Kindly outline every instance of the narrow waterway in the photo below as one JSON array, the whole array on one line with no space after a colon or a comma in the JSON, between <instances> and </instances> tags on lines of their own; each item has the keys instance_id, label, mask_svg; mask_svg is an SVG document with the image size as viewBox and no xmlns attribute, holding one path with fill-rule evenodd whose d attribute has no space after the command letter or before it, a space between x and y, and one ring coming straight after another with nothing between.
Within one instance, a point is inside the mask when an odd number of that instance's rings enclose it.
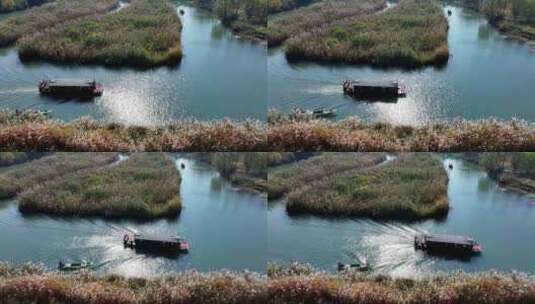
<instances>
[{"instance_id":1,"label":"narrow waterway","mask_svg":"<svg viewBox=\"0 0 535 304\"><path fill-rule=\"evenodd\" d=\"M535 93L535 50L528 45L507 39L490 26L482 16L477 13L461 7L446 5L443 11L452 10L452 15L447 17L449 24L448 40L451 56L447 66L440 68L429 67L415 70L389 69L380 69L367 66L320 64L307 62L289 63L286 59L282 48L269 49L268 54L268 107L290 112L295 107L310 109L318 107L338 108L338 119L356 115L367 121L377 121L401 124L418 125L432 121L449 120L460 117L467 119L479 119L493 117L507 119L515 117L532 121L535 117L535 108L533 104ZM343 95L341 84L345 79L376 80L397 80L407 87L407 97L398 99L394 102L371 102L359 101Z\"/></svg>"},{"instance_id":2,"label":"narrow waterway","mask_svg":"<svg viewBox=\"0 0 535 304\"><path fill-rule=\"evenodd\" d=\"M183 24L182 43L184 56L179 66L171 68L164 67L147 70L139 70L126 68L114 69L95 66L60 65L41 62L24 64L20 61L15 47L0 49L0 108L19 109L51 110L53 117L68 121L83 116L90 116L99 120L142 125L157 125L164 124L172 120L191 118L203 120L229 118L240 120L251 118L263 120L266 116L267 102L267 87L266 46L238 39L211 14L178 1L173 1L177 7L177 15L180 9L184 10L184 15L179 14ZM104 85L104 95L89 102L62 101L38 96L37 83L43 79L59 79L95 79Z\"/></svg>"},{"instance_id":3,"label":"narrow waterway","mask_svg":"<svg viewBox=\"0 0 535 304\"><path fill-rule=\"evenodd\" d=\"M158 220L146 222L126 221L111 221L99 219L78 219L43 216L24 216L18 210L15 200L0 202L0 229L6 233L0 234L0 261L7 261L17 264L26 262L41 263L54 271L59 261L86 259L97 265L96 271L100 273L113 273L122 275L147 277L193 269L201 271L224 270L248 270L264 272L267 259L267 238L266 201L265 197L253 193L238 191L221 178L213 168L195 160L178 157L176 161L177 168L181 173L180 194L184 208L176 220ZM180 235L190 243L191 249L189 253L176 256L163 256L143 254L123 247L122 236L125 232L136 232L157 235ZM185 163L185 169L180 168L181 163Z\"/></svg>"},{"instance_id":4,"label":"narrow waterway","mask_svg":"<svg viewBox=\"0 0 535 304\"><path fill-rule=\"evenodd\" d=\"M353 263L359 260L365 260L371 264L374 272L400 276L417 276L433 274L437 271L463 270L468 272L490 270L535 272L535 234L535 198L521 195L501 189L478 167L468 162L454 158L446 158L443 165L453 164L453 170L447 169L449 177L448 199L451 207L447 218L441 221L429 220L413 223L385 222L362 219L328 219L312 216L291 217L286 213L284 200L270 202L268 206L268 237L269 259L283 263L298 261L329 271L335 271L337 262ZM419 233L434 233L470 235L482 244L483 254L464 260L431 257L413 248L414 235Z\"/></svg>"}]
</instances>

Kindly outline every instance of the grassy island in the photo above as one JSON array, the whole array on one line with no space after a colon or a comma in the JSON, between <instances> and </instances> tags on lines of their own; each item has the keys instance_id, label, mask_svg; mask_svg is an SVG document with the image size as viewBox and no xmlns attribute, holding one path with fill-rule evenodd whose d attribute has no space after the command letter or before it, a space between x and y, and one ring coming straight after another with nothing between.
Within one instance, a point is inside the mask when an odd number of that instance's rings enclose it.
<instances>
[{"instance_id":1,"label":"grassy island","mask_svg":"<svg viewBox=\"0 0 535 304\"><path fill-rule=\"evenodd\" d=\"M120 11L88 18L81 18L65 22L45 30L38 31L19 40L18 44L20 57L24 60L44 59L58 62L92 64L101 64L111 66L134 66L143 68L164 65L173 65L179 63L182 57L182 52L180 34L182 26L175 8L166 0L132 0L131 4Z\"/></svg>"},{"instance_id":2,"label":"grassy island","mask_svg":"<svg viewBox=\"0 0 535 304\"><path fill-rule=\"evenodd\" d=\"M181 202L178 195L180 182L180 178L174 162L165 155L160 153L138 153L132 155L127 159L117 164L96 169L69 174L41 184L19 194L19 210L24 213L44 213L65 216L100 216L114 218L140 218L173 217L177 216L181 209Z\"/></svg>"},{"instance_id":3,"label":"grassy island","mask_svg":"<svg viewBox=\"0 0 535 304\"><path fill-rule=\"evenodd\" d=\"M476 152L493 151L535 151L535 124L520 120L511 120L507 121L491 119L469 121L460 119L449 122L437 122L419 126L393 125L385 123L365 123L355 117L335 122L324 120L293 118L289 118L279 112L271 111L268 116L268 127L267 134L270 151L362 151L371 152L375 151L450 152L459 152L472 151Z\"/></svg>"},{"instance_id":4,"label":"grassy island","mask_svg":"<svg viewBox=\"0 0 535 304\"><path fill-rule=\"evenodd\" d=\"M57 153L29 162L25 163L0 173L0 199L5 199L14 197L18 194L33 187L53 180L58 178L62 178L76 171L92 169L107 165L117 160L117 153ZM8 151L7 154L12 154Z\"/></svg>"},{"instance_id":5,"label":"grassy island","mask_svg":"<svg viewBox=\"0 0 535 304\"><path fill-rule=\"evenodd\" d=\"M118 6L120 0L58 0L47 4L29 9L19 15L8 18L0 22L0 46L6 46L15 44L20 38L43 31L47 31L54 26L60 26L64 23L75 19L101 15L111 11Z\"/></svg>"},{"instance_id":6,"label":"grassy island","mask_svg":"<svg viewBox=\"0 0 535 304\"><path fill-rule=\"evenodd\" d=\"M368 217L372 218L413 220L427 218L439 218L447 214L449 207L447 197L447 175L440 161L429 154L413 153L399 155L396 159L386 164L364 169L332 174L311 182L297 189L292 189L288 195L287 210L292 213L302 213L332 216Z\"/></svg>"},{"instance_id":7,"label":"grassy island","mask_svg":"<svg viewBox=\"0 0 535 304\"><path fill-rule=\"evenodd\" d=\"M285 40L285 53L289 60L306 60L336 62L355 64L369 64L374 66L414 68L426 65L441 65L447 62L449 55L447 40L448 24L440 6L436 3L426 0L401 0L398 5L383 12L376 12L386 5L380 1L366 1L341 0L333 2L341 4L320 3L297 10L293 13L283 14L283 17L276 17L269 25L270 44L275 45ZM327 13L332 7L336 8L338 4L340 13ZM328 16L334 16L333 20L324 20L324 13ZM344 15L351 12L354 8L354 14Z\"/></svg>"},{"instance_id":8,"label":"grassy island","mask_svg":"<svg viewBox=\"0 0 535 304\"><path fill-rule=\"evenodd\" d=\"M320 35L331 28L336 25L342 27L347 26L348 23L356 20L366 15L372 14L386 7L385 0L336 0L334 1L319 1L316 3L298 8L292 11L276 14L269 17L268 26L268 43L270 47L281 45L288 39L301 36L305 36L309 39L314 35Z\"/></svg>"},{"instance_id":9,"label":"grassy island","mask_svg":"<svg viewBox=\"0 0 535 304\"><path fill-rule=\"evenodd\" d=\"M271 200L279 198L316 181L321 180L325 177L352 171L376 165L386 159L385 153L347 153L324 153L304 160L293 162L289 164L270 168L268 179L268 198Z\"/></svg>"}]
</instances>

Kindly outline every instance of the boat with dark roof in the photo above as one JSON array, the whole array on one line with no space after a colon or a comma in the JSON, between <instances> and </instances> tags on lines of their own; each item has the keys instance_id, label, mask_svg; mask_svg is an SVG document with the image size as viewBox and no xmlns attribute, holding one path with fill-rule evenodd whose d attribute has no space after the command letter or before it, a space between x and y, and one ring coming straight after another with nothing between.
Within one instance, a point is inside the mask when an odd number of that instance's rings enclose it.
<instances>
[{"instance_id":1,"label":"boat with dark roof","mask_svg":"<svg viewBox=\"0 0 535 304\"><path fill-rule=\"evenodd\" d=\"M173 252L180 253L186 253L189 251L190 247L187 241L177 236L170 236L166 237L156 236L151 236L139 234L132 234L134 235L125 234L123 237L123 242L124 246L138 250L147 251Z\"/></svg>"},{"instance_id":2,"label":"boat with dark roof","mask_svg":"<svg viewBox=\"0 0 535 304\"><path fill-rule=\"evenodd\" d=\"M482 250L480 245L473 238L465 236L432 234L424 234L415 236L414 241L415 250L421 250L431 254L448 255L461 255L468 256L480 254Z\"/></svg>"},{"instance_id":3,"label":"boat with dark roof","mask_svg":"<svg viewBox=\"0 0 535 304\"><path fill-rule=\"evenodd\" d=\"M103 94L103 85L93 80L43 80L39 82L38 87L40 94L44 95L62 97L92 97L99 96Z\"/></svg>"},{"instance_id":4,"label":"boat with dark roof","mask_svg":"<svg viewBox=\"0 0 535 304\"><path fill-rule=\"evenodd\" d=\"M351 80L347 80L343 82L343 88L344 94L355 97L372 99L377 98L387 98L406 97L406 91L405 87L394 81L367 81Z\"/></svg>"}]
</instances>

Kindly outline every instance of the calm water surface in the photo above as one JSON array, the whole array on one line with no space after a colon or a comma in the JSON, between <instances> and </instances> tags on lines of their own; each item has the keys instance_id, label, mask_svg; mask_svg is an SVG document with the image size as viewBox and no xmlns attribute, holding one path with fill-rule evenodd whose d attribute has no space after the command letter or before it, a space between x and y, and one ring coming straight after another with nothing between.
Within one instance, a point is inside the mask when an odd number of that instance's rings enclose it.
<instances>
[{"instance_id":1,"label":"calm water surface","mask_svg":"<svg viewBox=\"0 0 535 304\"><path fill-rule=\"evenodd\" d=\"M531 273L535 272L534 258L535 254L535 198L504 191L488 178L485 173L475 166L459 159L445 159L443 164L453 163L453 170L448 170L449 180L448 196L451 209L445 221L430 220L409 224L397 222L381 222L369 220L335 220L311 216L291 217L286 213L284 201L269 202L268 211L268 244L270 260L286 263L295 261L304 262L329 271L335 271L337 262L353 262L357 260L367 260L377 273L385 273L402 276L423 275L438 271L445 271L462 269L466 271L479 271L492 269L505 271L516 270ZM437 233L470 235L482 244L483 254L464 261L430 257L413 248L413 238L415 233Z\"/></svg>"},{"instance_id":2,"label":"calm water surface","mask_svg":"<svg viewBox=\"0 0 535 304\"><path fill-rule=\"evenodd\" d=\"M446 6L444 10L451 9L453 14L448 18L450 27L448 37L451 57L447 65L440 69L431 67L423 69L408 71L397 69L376 69L364 66L323 65L314 63L288 63L281 48L268 50L268 90L269 106L288 112L295 107L309 108L322 107L336 107L340 118L356 115L367 121L376 121L416 125L435 120L446 120L458 117L473 119L496 117L507 119L514 117L522 118L530 121L535 119L535 85L535 49L527 45L506 39L487 24L483 17L475 13L458 7ZM354 100L342 94L341 82L346 79L398 80L407 86L408 96L393 103L376 102L371 103Z\"/></svg>"},{"instance_id":3,"label":"calm water surface","mask_svg":"<svg viewBox=\"0 0 535 304\"><path fill-rule=\"evenodd\" d=\"M169 272L190 269L205 271L222 269L235 270L251 270L264 273L267 259L267 241L266 198L256 194L237 191L220 178L219 174L210 167L193 160L177 158L177 169L182 162L187 166L181 170L182 182L180 187L183 206L182 214L175 220L159 220L147 222L70 219L45 216L23 216L18 210L15 201L0 201L0 227L4 233L0 233L0 260L21 263L28 261L44 264L54 270L59 260L70 260L87 259L98 265L97 271L103 273L114 273L129 276L157 276ZM189 254L176 257L166 257L142 254L123 247L122 236L126 231L151 234L172 235L180 235L190 241L191 249Z\"/></svg>"},{"instance_id":4,"label":"calm water surface","mask_svg":"<svg viewBox=\"0 0 535 304\"><path fill-rule=\"evenodd\" d=\"M88 115L100 120L143 125L156 125L183 118L214 119L230 118L241 120L248 118L265 119L267 106L267 87L266 47L262 45L240 40L222 26L216 18L206 12L175 2L178 8L184 9L185 13L181 18L183 24L182 41L184 56L180 65L173 68L164 67L151 70L113 69L95 66L90 67L55 65L47 63L38 63L24 64L19 61L16 48L0 48L0 108L20 109L31 108L38 110L51 110L54 117L69 121L79 117ZM37 91L37 84L39 80L48 78L96 79L104 84L105 91L102 97L96 98L91 102L61 101L40 97Z\"/></svg>"}]
</instances>

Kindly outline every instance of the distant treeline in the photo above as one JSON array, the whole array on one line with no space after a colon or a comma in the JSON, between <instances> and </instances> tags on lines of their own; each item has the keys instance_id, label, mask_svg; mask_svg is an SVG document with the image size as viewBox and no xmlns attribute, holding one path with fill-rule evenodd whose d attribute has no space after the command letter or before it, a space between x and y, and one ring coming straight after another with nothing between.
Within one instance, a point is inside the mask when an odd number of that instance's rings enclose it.
<instances>
[{"instance_id":1,"label":"distant treeline","mask_svg":"<svg viewBox=\"0 0 535 304\"><path fill-rule=\"evenodd\" d=\"M481 2L480 8L483 12L489 19L491 23L495 23L500 21L504 19L513 19L529 23L535 25L535 0L486 0Z\"/></svg>"},{"instance_id":2,"label":"distant treeline","mask_svg":"<svg viewBox=\"0 0 535 304\"><path fill-rule=\"evenodd\" d=\"M249 0L245 1L241 0L195 0L198 5L211 9L226 23L230 23L244 17L250 21L260 24L265 24L267 20L267 14L268 0Z\"/></svg>"}]
</instances>

